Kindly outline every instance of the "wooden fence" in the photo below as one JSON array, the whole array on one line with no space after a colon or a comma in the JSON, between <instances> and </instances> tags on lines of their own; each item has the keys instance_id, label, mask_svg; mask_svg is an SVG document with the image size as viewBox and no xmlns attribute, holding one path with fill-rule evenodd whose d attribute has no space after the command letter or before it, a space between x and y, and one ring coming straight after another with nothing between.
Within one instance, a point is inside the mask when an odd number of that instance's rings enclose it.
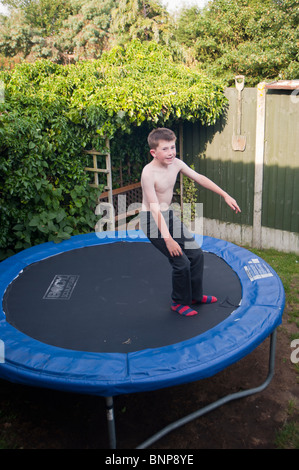
<instances>
[{"instance_id":1,"label":"wooden fence","mask_svg":"<svg viewBox=\"0 0 299 470\"><path fill-rule=\"evenodd\" d=\"M225 93L228 100L228 106L222 118L214 126L206 127L199 124L184 123L183 132L183 148L184 160L189 164L194 164L196 170L210 178L234 197L238 202L242 210L241 214L236 215L229 209L221 198L204 190L198 190L198 201L203 203L204 220L203 225L204 234L232 241L236 243L263 248L275 248L281 251L299 252L299 81L293 81L291 89L280 88L280 82L271 85L262 83L256 88L244 88L241 95L242 99L241 134L246 137L246 145L244 151L233 150L232 138L237 134L238 102L237 89L228 88Z\"/></svg>"}]
</instances>

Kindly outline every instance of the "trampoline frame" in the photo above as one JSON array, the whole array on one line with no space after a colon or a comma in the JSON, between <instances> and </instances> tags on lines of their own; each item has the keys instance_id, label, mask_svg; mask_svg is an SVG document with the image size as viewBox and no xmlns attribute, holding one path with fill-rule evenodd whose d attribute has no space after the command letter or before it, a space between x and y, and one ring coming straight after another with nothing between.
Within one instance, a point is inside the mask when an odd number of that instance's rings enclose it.
<instances>
[{"instance_id":1,"label":"trampoline frame","mask_svg":"<svg viewBox=\"0 0 299 470\"><path fill-rule=\"evenodd\" d=\"M224 320L217 328L184 342L180 345L171 345L160 348L161 364L150 363L148 359L152 361L151 350L128 354L107 354L108 365L114 364L114 357L128 363L131 376L118 376L120 368L115 368L114 377L109 373L104 386L101 382L104 378L97 375L101 370L97 365L104 354L92 355L90 365L86 359L91 355L57 348L59 359L60 368L55 375L44 359L46 355L50 358L51 346L43 345L43 351L38 350L40 343L33 339L30 345L30 358L20 344L16 354L13 353L7 364L0 364L0 377L11 381L60 390L99 395L105 397L109 443L111 449L116 449L116 427L114 413L113 395L148 391L196 381L212 376L246 356L270 336L269 368L266 380L259 386L228 395L170 424L137 447L141 449L148 447L173 430L233 400L239 399L262 391L268 386L274 374L276 333L276 328L281 322L284 304L284 293L282 283L273 269L257 256L231 243L204 236L203 251L210 251L223 258L237 274L241 282L245 301L231 314L232 319ZM77 236L58 245L51 242L26 250L4 261L0 267L0 294L2 298L9 284L27 265L63 252L98 244L112 243L118 241L149 242L141 231L130 232L107 232L103 235L90 234ZM25 343L31 339L17 331L14 336L13 327L7 324L4 313L0 311L0 326L2 333L6 335L8 341L15 345L19 339L25 336ZM266 272L262 273L262 281L250 278L249 263L253 262L251 255L265 263ZM64 381L62 372L70 359L76 362L76 372L78 376L67 375ZM87 364L89 368L96 367L95 378L86 376L81 385L79 374ZM164 370L173 352L175 352L168 370ZM220 360L213 357L220 347ZM194 361L195 355L200 358L197 365ZM207 358L205 354L206 344L208 347ZM34 372L35 365L41 366ZM196 236L199 243L203 240ZM180 359L179 367L175 364ZM146 365L142 366L145 358ZM17 361L22 357L19 365ZM250 336L245 340L246 335Z\"/></svg>"}]
</instances>

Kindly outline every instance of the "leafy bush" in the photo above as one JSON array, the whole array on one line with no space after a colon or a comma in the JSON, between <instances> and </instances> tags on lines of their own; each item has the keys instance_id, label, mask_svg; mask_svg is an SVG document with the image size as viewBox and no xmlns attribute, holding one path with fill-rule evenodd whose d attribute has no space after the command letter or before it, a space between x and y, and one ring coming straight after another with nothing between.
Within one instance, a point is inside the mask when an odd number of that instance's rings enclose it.
<instances>
[{"instance_id":1,"label":"leafy bush","mask_svg":"<svg viewBox=\"0 0 299 470\"><path fill-rule=\"evenodd\" d=\"M1 226L0 239L1 257L32 245L47 241L58 241L68 238L72 235L92 230L95 224L94 208L96 204L95 190L89 187L88 178L84 171L84 163L82 151L82 137L79 129L71 123L65 114L67 108L65 98L44 91L41 86L39 92L34 88L42 81L42 77L52 75L53 82L55 71L50 64L41 63L34 66L24 65L16 69L14 73L6 78L5 101L1 106L0 125L0 222Z\"/></svg>"}]
</instances>

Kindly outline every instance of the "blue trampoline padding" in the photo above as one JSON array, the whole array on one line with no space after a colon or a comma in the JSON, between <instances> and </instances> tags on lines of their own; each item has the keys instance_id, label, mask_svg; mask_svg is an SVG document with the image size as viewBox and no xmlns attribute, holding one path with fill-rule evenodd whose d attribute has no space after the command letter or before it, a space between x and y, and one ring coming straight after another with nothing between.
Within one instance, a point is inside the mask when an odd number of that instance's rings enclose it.
<instances>
[{"instance_id":1,"label":"blue trampoline padding","mask_svg":"<svg viewBox=\"0 0 299 470\"><path fill-rule=\"evenodd\" d=\"M185 341L159 348L149 349L128 353L93 353L69 350L45 344L25 335L9 324L6 320L1 301L0 323L0 340L4 342L5 361L0 364L0 377L12 382L61 390L103 396L112 396L124 393L148 391L202 379L213 375L244 357L257 347L264 339L272 333L281 322L285 299L283 286L276 272L264 261L251 252L232 243L209 237L196 237L204 251L211 252L222 258L238 275L242 288L242 304L226 319L216 326L200 335ZM14 279L28 265L59 253L83 247L120 241L129 242L148 242L141 230L127 232L106 232L105 237L99 238L95 233L76 236L59 244L47 243L27 249L7 259L0 264L0 292L2 301L5 290Z\"/></svg>"}]
</instances>

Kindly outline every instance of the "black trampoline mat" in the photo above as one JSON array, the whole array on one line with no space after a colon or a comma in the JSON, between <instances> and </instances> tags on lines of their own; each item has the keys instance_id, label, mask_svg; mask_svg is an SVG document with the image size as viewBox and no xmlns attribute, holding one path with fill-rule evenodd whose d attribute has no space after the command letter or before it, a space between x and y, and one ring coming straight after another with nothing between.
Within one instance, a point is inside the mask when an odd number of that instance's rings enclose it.
<instances>
[{"instance_id":1,"label":"black trampoline mat","mask_svg":"<svg viewBox=\"0 0 299 470\"><path fill-rule=\"evenodd\" d=\"M204 253L204 294L215 295L218 299L218 303L207 305L202 304L193 306L200 314L192 317L183 317L170 309L171 299L171 266L167 259L148 242L115 242L107 244L84 247L59 254L30 265L11 283L4 295L3 306L8 322L17 329L27 335L44 343L67 349L90 352L116 352L125 353L144 349L161 347L187 340L204 332L226 319L239 304L242 293L241 285L238 276L223 259L211 253Z\"/></svg>"}]
</instances>

